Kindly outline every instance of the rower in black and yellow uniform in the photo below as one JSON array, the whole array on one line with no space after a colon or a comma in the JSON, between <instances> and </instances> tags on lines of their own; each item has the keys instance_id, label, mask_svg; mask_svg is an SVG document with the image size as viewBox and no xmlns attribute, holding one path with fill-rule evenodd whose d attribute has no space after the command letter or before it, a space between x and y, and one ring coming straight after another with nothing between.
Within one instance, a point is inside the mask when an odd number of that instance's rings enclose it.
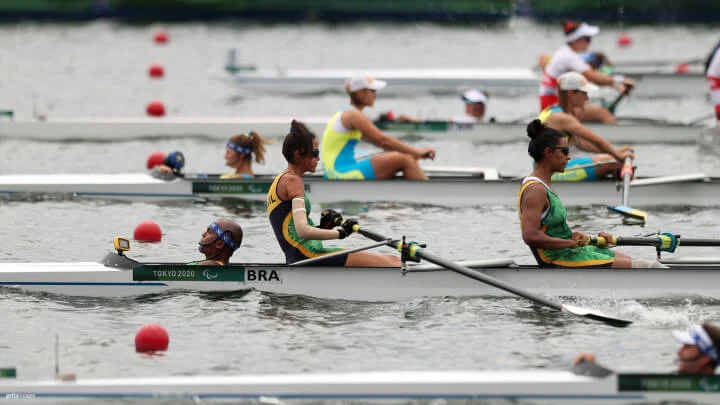
<instances>
[{"instance_id":1,"label":"rower in black and yellow uniform","mask_svg":"<svg viewBox=\"0 0 720 405\"><path fill-rule=\"evenodd\" d=\"M635 156L629 146L624 146L616 149L608 141L596 134L581 122L588 97L587 93L598 88L591 83L582 75L576 72L570 72L562 75L558 78L559 104L548 107L541 112L538 118L543 124L564 134L571 145L574 158L568 162L568 168L582 166L573 170L567 170L563 173L555 173L553 181L590 181L603 178L620 168L626 156ZM585 156L577 156L579 151L591 152Z\"/></svg>"},{"instance_id":2,"label":"rower in black and yellow uniform","mask_svg":"<svg viewBox=\"0 0 720 405\"><path fill-rule=\"evenodd\" d=\"M328 123L323 135L321 154L326 179L359 180L386 179L392 178L400 171L406 179L428 179L418 163L418 159L434 159L435 151L431 148L414 148L394 138L385 135L361 110L365 107L372 107L377 96L376 91L385 88L386 82L364 75L354 75L347 80L345 85L351 105L343 108L336 112ZM355 156L355 147L363 138L386 151L376 154L371 157L358 160Z\"/></svg>"},{"instance_id":3,"label":"rower in black and yellow uniform","mask_svg":"<svg viewBox=\"0 0 720 405\"><path fill-rule=\"evenodd\" d=\"M233 254L242 244L243 236L243 232L241 226L232 220L226 219L216 219L205 230L199 243L198 250L205 255L206 260L188 263L188 265L217 265L222 266L226 265Z\"/></svg>"},{"instance_id":4,"label":"rower in black and yellow uniform","mask_svg":"<svg viewBox=\"0 0 720 405\"><path fill-rule=\"evenodd\" d=\"M293 120L289 134L285 138L282 149L283 154L288 163L287 169L276 177L271 186L267 196L267 210L272 228L288 264L337 252L343 250L336 248L325 248L321 240L343 239L351 234L357 221L351 219L343 220L340 214L331 210L324 211L321 217L320 227L316 227L310 218L311 204L306 195L302 176L306 173L315 171L319 160L318 142L315 136L304 124ZM318 261L316 265L339 266L392 267L401 265L400 259L394 256L363 251L329 256L326 260Z\"/></svg>"},{"instance_id":5,"label":"rower in black and yellow uniform","mask_svg":"<svg viewBox=\"0 0 720 405\"><path fill-rule=\"evenodd\" d=\"M589 236L579 232L573 232L567 222L567 214L564 206L552 187L552 177L554 173L563 172L570 158L569 144L565 136L556 130L545 126L537 118L528 125L527 132L531 140L527 151L536 163L532 173L523 180L518 196L518 206L523 240L530 248L536 260L541 267L602 267L625 268L635 267L644 268L665 266L654 260L634 259L622 253L606 248L601 248L587 244L590 240ZM598 235L613 240L611 235L602 232Z\"/></svg>"}]
</instances>

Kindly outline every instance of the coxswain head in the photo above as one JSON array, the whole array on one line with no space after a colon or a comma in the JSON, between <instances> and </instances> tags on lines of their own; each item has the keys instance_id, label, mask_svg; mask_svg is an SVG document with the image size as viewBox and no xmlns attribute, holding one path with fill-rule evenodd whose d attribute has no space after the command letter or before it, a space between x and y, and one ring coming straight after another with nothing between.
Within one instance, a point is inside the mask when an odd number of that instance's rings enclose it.
<instances>
[{"instance_id":1,"label":"coxswain head","mask_svg":"<svg viewBox=\"0 0 720 405\"><path fill-rule=\"evenodd\" d=\"M206 260L214 260L226 263L233 254L241 245L243 237L243 232L241 226L232 220L226 219L215 219L206 229L203 233L199 245L198 250L205 255Z\"/></svg>"},{"instance_id":2,"label":"coxswain head","mask_svg":"<svg viewBox=\"0 0 720 405\"><path fill-rule=\"evenodd\" d=\"M677 352L679 362L678 369L678 374L699 374L712 375L720 362L720 356L718 349L720 342L720 329L706 323L702 325L696 325L686 331L672 331L676 340L684 345Z\"/></svg>"},{"instance_id":3,"label":"coxswain head","mask_svg":"<svg viewBox=\"0 0 720 405\"><path fill-rule=\"evenodd\" d=\"M484 116L486 107L489 100L489 96L486 92L475 89L471 89L466 91L462 94L461 98L465 104L466 112L467 115L472 116L478 119L478 120L482 120Z\"/></svg>"},{"instance_id":4,"label":"coxswain head","mask_svg":"<svg viewBox=\"0 0 720 405\"><path fill-rule=\"evenodd\" d=\"M347 79L345 83L345 89L350 98L352 105L360 109L373 106L377 96L376 91L385 88L387 84L386 81L378 80L366 74L355 74Z\"/></svg>"}]
</instances>

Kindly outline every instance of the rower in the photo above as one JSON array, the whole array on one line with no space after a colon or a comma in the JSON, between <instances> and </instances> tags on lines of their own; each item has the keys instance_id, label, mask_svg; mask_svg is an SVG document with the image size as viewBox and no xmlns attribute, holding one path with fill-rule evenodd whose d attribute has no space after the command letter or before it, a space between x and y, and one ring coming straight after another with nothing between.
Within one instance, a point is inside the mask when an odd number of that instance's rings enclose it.
<instances>
[{"instance_id":1,"label":"rower","mask_svg":"<svg viewBox=\"0 0 720 405\"><path fill-rule=\"evenodd\" d=\"M471 89L466 91L462 94L461 98L465 105L465 114L453 116L449 121L456 123L475 123L482 122L485 114L486 107L488 103L489 97L486 92L475 89Z\"/></svg>"},{"instance_id":2,"label":"rower","mask_svg":"<svg viewBox=\"0 0 720 405\"><path fill-rule=\"evenodd\" d=\"M523 240L530 248L540 267L582 267L645 268L665 266L654 260L634 259L622 253L605 248L589 245L590 237L585 234L572 231L568 224L566 211L561 201L552 188L552 175L557 172L563 172L570 158L570 148L567 138L560 132L544 125L537 119L528 124L527 133L531 140L528 147L528 152L535 162L535 167L531 174L523 180L518 196L518 206ZM612 235L602 232L598 235L612 240Z\"/></svg>"},{"instance_id":3,"label":"rower","mask_svg":"<svg viewBox=\"0 0 720 405\"><path fill-rule=\"evenodd\" d=\"M577 72L569 72L560 76L557 81L559 92L559 104L551 106L542 111L538 117L542 123L553 129L563 132L573 147L593 154L576 157L569 161L568 168L575 166L592 166L556 174L552 179L556 181L590 181L605 177L619 169L627 156L635 156L628 145L616 149L606 140L595 133L580 122L586 111L588 97L587 93L598 88Z\"/></svg>"},{"instance_id":4,"label":"rower","mask_svg":"<svg viewBox=\"0 0 720 405\"><path fill-rule=\"evenodd\" d=\"M182 176L182 170L185 164L185 159L183 153L179 151L174 151L164 156L161 162L155 159L162 156L162 154L155 154L151 155L148 161L148 167L153 169L152 175L159 177L170 179L178 176Z\"/></svg>"},{"instance_id":5,"label":"rower","mask_svg":"<svg viewBox=\"0 0 720 405\"><path fill-rule=\"evenodd\" d=\"M386 87L386 82L375 79L366 75L354 75L346 80L345 86L351 105L340 110L333 115L324 132L321 151L325 177L329 179L350 179L363 180L392 178L400 171L406 179L428 179L418 163L418 159L435 159L435 150L431 148L414 148L394 138L387 136L362 112L363 108L373 106L376 98L376 91ZM361 160L355 158L355 146L363 138L386 151Z\"/></svg>"},{"instance_id":6,"label":"rower","mask_svg":"<svg viewBox=\"0 0 720 405\"><path fill-rule=\"evenodd\" d=\"M563 74L572 71L578 72L585 76L589 81L602 86L614 86L622 93L629 92L636 85L635 81L620 75L611 76L597 71L590 66L579 54L587 51L591 42L591 38L599 33L599 28L585 23L567 22L563 25L566 38L566 44L555 52L545 67L543 76L540 86L540 109L543 110L558 103L557 79ZM615 119L606 108L596 105L588 105L582 121L592 121L606 123L616 123Z\"/></svg>"},{"instance_id":7,"label":"rower","mask_svg":"<svg viewBox=\"0 0 720 405\"><path fill-rule=\"evenodd\" d=\"M673 331L673 336L679 343L683 344L677 352L678 367L677 374L714 375L720 361L719 349L720 347L720 329L708 323L700 325L695 325L686 331L681 331L677 330ZM575 367L587 364L592 364L596 367L603 367L595 365L595 356L591 353L580 353L574 360Z\"/></svg>"},{"instance_id":8,"label":"rower","mask_svg":"<svg viewBox=\"0 0 720 405\"><path fill-rule=\"evenodd\" d=\"M719 42L707 59L705 65L706 76L710 87L710 93L712 101L715 106L715 113L717 121L720 122L720 42Z\"/></svg>"},{"instance_id":9,"label":"rower","mask_svg":"<svg viewBox=\"0 0 720 405\"><path fill-rule=\"evenodd\" d=\"M205 260L197 262L188 263L188 265L216 265L223 266L228 264L230 258L236 250L240 247L243 237L243 232L241 226L234 221L227 219L215 219L206 229L202 234L202 238L199 242L198 250L205 255Z\"/></svg>"},{"instance_id":10,"label":"rower","mask_svg":"<svg viewBox=\"0 0 720 405\"><path fill-rule=\"evenodd\" d=\"M319 257L344 250L339 248L325 248L321 240L343 239L352 234L357 221L353 219L343 220L341 215L331 210L324 211L321 217L320 227L316 227L310 218L311 204L305 192L305 187L302 177L305 173L312 173L316 170L320 154L317 137L302 123L293 119L290 131L283 141L282 152L288 164L287 169L276 176L267 195L267 211L273 231L286 259L288 265L305 259ZM396 267L401 265L400 259L395 256L359 251L354 253L336 254L316 263L319 265L330 266Z\"/></svg>"},{"instance_id":11,"label":"rower","mask_svg":"<svg viewBox=\"0 0 720 405\"><path fill-rule=\"evenodd\" d=\"M255 156L255 162L259 164L264 164L264 155L266 148L271 142L261 137L257 132L251 131L248 135L244 134L233 135L226 143L226 149L224 157L226 166L236 170L235 172L221 175L220 178L241 178L250 179L254 177L252 166L252 161L253 153Z\"/></svg>"}]
</instances>

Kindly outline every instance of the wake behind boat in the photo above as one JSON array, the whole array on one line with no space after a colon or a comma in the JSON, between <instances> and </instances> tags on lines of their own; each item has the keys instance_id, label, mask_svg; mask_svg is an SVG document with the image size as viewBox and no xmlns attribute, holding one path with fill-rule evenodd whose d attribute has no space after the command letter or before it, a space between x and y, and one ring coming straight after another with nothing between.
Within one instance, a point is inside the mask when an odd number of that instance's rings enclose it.
<instances>
[{"instance_id":1,"label":"wake behind boat","mask_svg":"<svg viewBox=\"0 0 720 405\"><path fill-rule=\"evenodd\" d=\"M275 175L259 175L252 179L223 179L218 175L190 174L165 180L150 173L132 173L128 174L54 174L0 175L0 195L20 200L33 194L52 195L67 195L90 198L154 201L203 199L212 200L231 198L249 201L265 201ZM306 191L315 203L330 203L354 201L363 202L387 202L434 205L451 207L489 205L516 205L520 178L500 175L497 169L489 168L428 166L424 168L430 176L429 181L417 181L400 179L384 180L328 180L319 175L304 176ZM711 178L701 172L670 176L637 178L631 182L633 205L640 206L717 206L720 193L720 178ZM618 201L621 188L615 180L575 182L555 182L554 186L561 195L566 206L588 206Z\"/></svg>"},{"instance_id":2,"label":"wake behind boat","mask_svg":"<svg viewBox=\"0 0 720 405\"><path fill-rule=\"evenodd\" d=\"M231 135L251 130L260 133L263 137L281 139L287 134L289 124L294 117L165 117L161 118L141 117L102 117L92 118L48 117L41 120L0 120L0 137L53 141L73 141L118 142L130 140L152 138L180 138L189 137L225 140ZM440 120L428 120L419 122L374 121L378 127L392 137L417 137L422 139L503 143L526 141L525 128L527 122L458 123ZM620 118L618 125L587 124L589 128L613 143L646 144L688 144L697 142L701 132L709 123L689 124L641 118ZM331 117L305 117L300 119L321 138L325 128Z\"/></svg>"},{"instance_id":3,"label":"wake behind boat","mask_svg":"<svg viewBox=\"0 0 720 405\"><path fill-rule=\"evenodd\" d=\"M310 296L322 299L339 299L361 301L392 301L423 297L508 296L505 291L483 283L469 282L465 276L444 268L429 264L410 264L407 269L397 268L373 268L313 266L293 266L278 264L231 263L225 266L186 265L181 263L139 263L118 251L107 254L100 262L56 263L0 263L0 287L75 296L122 297L177 291L212 292L257 291L271 293ZM619 299L685 297L698 296L720 299L720 260L664 260L669 269L652 269L540 268L536 266L517 265L513 259L499 258L488 260L476 260L457 263L517 287L552 296L564 296ZM125 243L129 251L129 241L119 238Z\"/></svg>"},{"instance_id":4,"label":"wake behind boat","mask_svg":"<svg viewBox=\"0 0 720 405\"><path fill-rule=\"evenodd\" d=\"M482 400L505 399L515 402L519 399L542 403L591 403L634 404L647 401L658 402L691 401L695 404L718 403L720 387L718 376L654 374L612 374L602 377L579 375L569 371L530 370L516 371L486 370L482 371L388 371L287 374L263 374L224 376L192 376L80 379L73 381L46 380L42 381L0 380L0 394L11 403L27 402L27 398L36 399L62 400L67 398L96 400L109 398L135 400L139 398L165 401L182 399L203 400L218 399L253 400L258 401L301 400L315 403L319 400L378 401L450 399Z\"/></svg>"}]
</instances>

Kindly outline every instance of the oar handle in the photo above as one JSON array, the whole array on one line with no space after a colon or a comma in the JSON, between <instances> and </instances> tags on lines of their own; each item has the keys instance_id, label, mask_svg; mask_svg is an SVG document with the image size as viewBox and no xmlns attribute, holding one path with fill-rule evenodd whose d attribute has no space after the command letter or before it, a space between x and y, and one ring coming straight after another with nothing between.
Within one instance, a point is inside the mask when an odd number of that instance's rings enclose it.
<instances>
[{"instance_id":1,"label":"oar handle","mask_svg":"<svg viewBox=\"0 0 720 405\"><path fill-rule=\"evenodd\" d=\"M674 252L677 247L680 243L680 236L669 233L665 233L659 235L648 237L613 237L609 240L600 236L590 238L590 244L602 247L612 245L619 246L623 245L628 246L653 246L663 251ZM683 239L682 244L686 246L720 246L720 240L704 240ZM715 244L698 244L698 242L708 242L710 241L717 243Z\"/></svg>"}]
</instances>

